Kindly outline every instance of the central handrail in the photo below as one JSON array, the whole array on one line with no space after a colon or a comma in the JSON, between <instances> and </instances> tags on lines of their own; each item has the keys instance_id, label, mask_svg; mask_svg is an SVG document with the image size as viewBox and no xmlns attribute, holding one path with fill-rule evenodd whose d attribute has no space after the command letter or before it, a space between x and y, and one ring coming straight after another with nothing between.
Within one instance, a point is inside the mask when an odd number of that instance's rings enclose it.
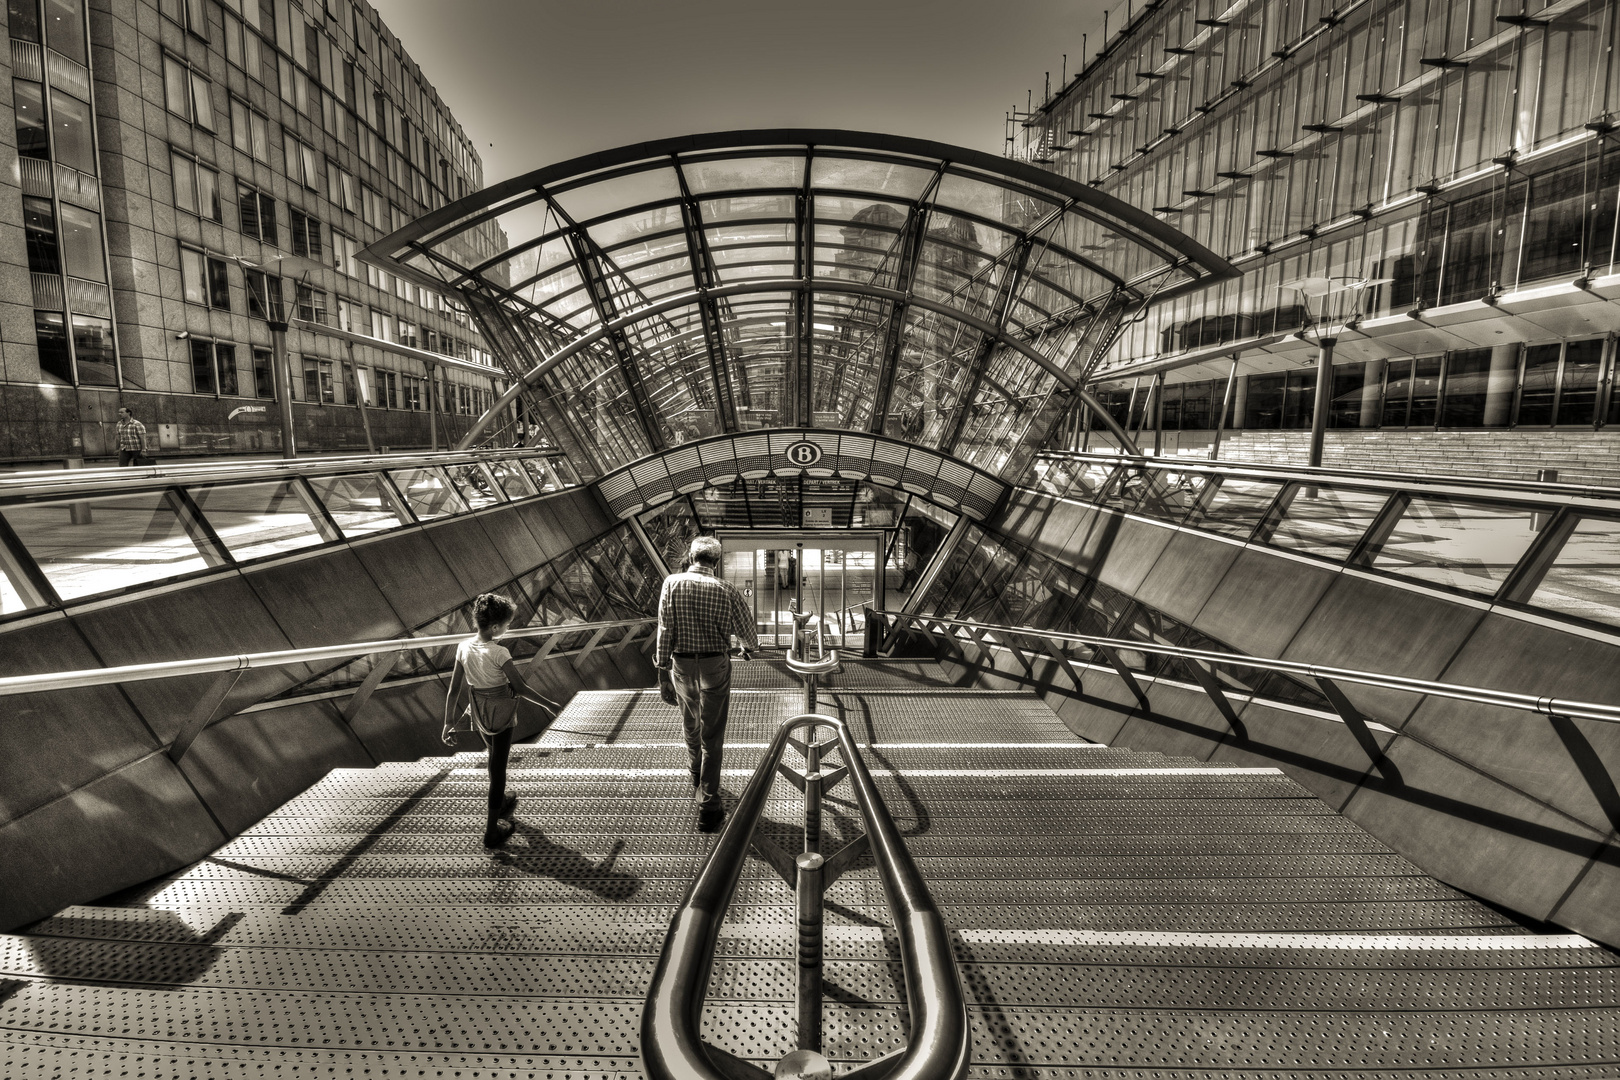
<instances>
[{"instance_id":1,"label":"central handrail","mask_svg":"<svg viewBox=\"0 0 1620 1080\"><path fill-rule=\"evenodd\" d=\"M967 1071L970 1037L964 998L947 928L843 721L827 714L805 713L786 719L779 727L714 846L673 917L648 993L641 1023L641 1056L649 1080L762 1080L772 1074L708 1046L701 1036L702 1011L719 933L790 734L802 727L831 727L866 828L869 847L883 883L901 950L911 1037L904 1051L864 1064L840 1080L959 1080Z\"/></svg>"}]
</instances>

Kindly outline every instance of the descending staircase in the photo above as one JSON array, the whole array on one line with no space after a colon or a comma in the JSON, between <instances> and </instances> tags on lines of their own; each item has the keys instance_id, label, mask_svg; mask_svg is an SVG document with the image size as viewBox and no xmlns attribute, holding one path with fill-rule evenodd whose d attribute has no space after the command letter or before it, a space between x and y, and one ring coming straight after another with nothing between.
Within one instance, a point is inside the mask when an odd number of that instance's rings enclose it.
<instances>
[{"instance_id":1,"label":"descending staircase","mask_svg":"<svg viewBox=\"0 0 1620 1080\"><path fill-rule=\"evenodd\" d=\"M1274 769L1225 767L1081 742L1033 694L950 689L930 662L850 663L822 707L841 710L955 937L974 1033L975 1077L1141 1077L1350 1075L1611 1077L1620 1073L1620 964L1614 954L1572 935L1542 935L1426 876ZM637 1034L644 994L670 918L713 838L697 832L677 718L652 692L581 693L537 744L514 748L511 784L523 799L507 854L491 859L479 847L485 791L481 753L334 773L207 859L115 906L80 906L0 941L0 1076L21 1077L503 1077L592 1080L640 1075ZM764 863L750 860L720 943L706 1015L708 1041L768 1068L793 1048L793 893ZM826 1053L841 1070L899 1048L906 1037L898 959L881 889L865 863L828 891ZM723 785L735 796L779 720L802 709L802 694L776 665L739 667ZM798 844L799 795L779 781L761 829L786 847ZM829 848L857 828L858 814L834 792L828 807Z\"/></svg>"}]
</instances>

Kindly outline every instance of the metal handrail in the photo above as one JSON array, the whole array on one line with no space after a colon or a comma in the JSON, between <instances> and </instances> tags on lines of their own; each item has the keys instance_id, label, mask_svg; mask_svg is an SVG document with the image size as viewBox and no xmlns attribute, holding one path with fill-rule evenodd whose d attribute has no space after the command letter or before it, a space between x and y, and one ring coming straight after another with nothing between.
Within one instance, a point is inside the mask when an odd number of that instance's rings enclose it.
<instances>
[{"instance_id":1,"label":"metal handrail","mask_svg":"<svg viewBox=\"0 0 1620 1080\"><path fill-rule=\"evenodd\" d=\"M50 470L0 475L0 501L81 494L87 490L114 487L121 493L188 484L301 476L318 476L443 465L473 464L501 459L524 458L562 459L567 456L557 449L510 448L427 452L404 454L376 454L236 461L182 462L167 465Z\"/></svg>"},{"instance_id":2,"label":"metal handrail","mask_svg":"<svg viewBox=\"0 0 1620 1080\"><path fill-rule=\"evenodd\" d=\"M1290 465L1269 465L1251 462L1213 461L1168 456L1148 456L1052 450L1040 453L1039 459L1081 461L1117 467L1148 468L1177 472L1282 482L1340 481L1353 486L1395 492L1423 488L1494 492L1535 499L1556 500L1558 505L1565 505L1572 499L1620 500L1620 487L1526 480L1432 474L1419 474ZM1025 485L1030 490L1041 491L1031 483Z\"/></svg>"},{"instance_id":3,"label":"metal handrail","mask_svg":"<svg viewBox=\"0 0 1620 1080\"><path fill-rule=\"evenodd\" d=\"M842 1080L960 1080L967 1070L970 1038L965 1001L946 926L843 721L827 714L805 713L787 719L779 727L712 850L674 916L652 979L641 1019L641 1056L649 1080L764 1080L772 1074L708 1046L701 1036L702 1009L720 930L790 734L802 726L831 726L866 827L869 846L885 889L901 950L911 1037L905 1049L852 1070Z\"/></svg>"},{"instance_id":4,"label":"metal handrail","mask_svg":"<svg viewBox=\"0 0 1620 1080\"><path fill-rule=\"evenodd\" d=\"M878 614L925 625L937 624L1010 637L1075 643L1093 647L1105 654L1131 651L1166 656L1210 664L1251 668L1306 677L1319 681L1345 682L1548 715L1620 724L1620 706L1488 689L1385 674L1234 653L1193 649L1147 641L1111 638L1030 627L997 625L970 620L884 611Z\"/></svg>"},{"instance_id":5,"label":"metal handrail","mask_svg":"<svg viewBox=\"0 0 1620 1080\"><path fill-rule=\"evenodd\" d=\"M211 673L286 666L364 655L440 648L455 645L468 637L464 633L345 643L346 644L72 671L15 676L0 678L0 697L38 692ZM506 638L543 638L566 633L604 631L620 627L644 625L656 621L651 617L514 629L507 632Z\"/></svg>"}]
</instances>

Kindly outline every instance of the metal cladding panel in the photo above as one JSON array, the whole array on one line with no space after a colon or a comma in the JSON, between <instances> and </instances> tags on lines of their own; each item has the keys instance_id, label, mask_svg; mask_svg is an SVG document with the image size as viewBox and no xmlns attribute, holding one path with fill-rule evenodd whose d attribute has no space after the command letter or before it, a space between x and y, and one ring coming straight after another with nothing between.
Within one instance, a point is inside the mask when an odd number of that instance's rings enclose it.
<instances>
[{"instance_id":1,"label":"metal cladding panel","mask_svg":"<svg viewBox=\"0 0 1620 1080\"><path fill-rule=\"evenodd\" d=\"M913 446L909 448L901 476L901 487L913 493L926 496L932 493L942 460L941 456L934 452Z\"/></svg>"},{"instance_id":2,"label":"metal cladding panel","mask_svg":"<svg viewBox=\"0 0 1620 1080\"><path fill-rule=\"evenodd\" d=\"M1597 940L1609 943L1620 941L1620 904L1615 904L1615 897L1620 894L1620 847L1612 835L1590 864L1581 879L1563 900L1553 914L1554 921Z\"/></svg>"},{"instance_id":3,"label":"metal cladding panel","mask_svg":"<svg viewBox=\"0 0 1620 1080\"><path fill-rule=\"evenodd\" d=\"M468 516L448 519L425 526L424 532L438 550L464 598L468 599L498 586L530 568L525 566L509 566L484 530L480 518ZM456 605L452 603L439 612Z\"/></svg>"},{"instance_id":4,"label":"metal cladding panel","mask_svg":"<svg viewBox=\"0 0 1620 1080\"><path fill-rule=\"evenodd\" d=\"M674 493L687 493L698 490L707 485L699 448L694 445L685 445L672 450L666 455L665 461Z\"/></svg>"},{"instance_id":5,"label":"metal cladding panel","mask_svg":"<svg viewBox=\"0 0 1620 1080\"><path fill-rule=\"evenodd\" d=\"M743 478L752 479L764 477L770 473L773 463L771 457L768 437L763 434L738 435L731 441L736 460L737 474Z\"/></svg>"},{"instance_id":6,"label":"metal cladding panel","mask_svg":"<svg viewBox=\"0 0 1620 1080\"><path fill-rule=\"evenodd\" d=\"M574 545L559 521L559 507L565 505L558 496L535 502L527 502L514 507L514 512L530 532L547 560L554 558L570 550Z\"/></svg>"},{"instance_id":7,"label":"metal cladding panel","mask_svg":"<svg viewBox=\"0 0 1620 1080\"><path fill-rule=\"evenodd\" d=\"M871 436L847 433L840 433L838 441L838 449L834 467L838 475L852 479L868 478L872 472L872 460L877 443L876 439Z\"/></svg>"},{"instance_id":8,"label":"metal cladding panel","mask_svg":"<svg viewBox=\"0 0 1620 1080\"><path fill-rule=\"evenodd\" d=\"M907 445L883 441L874 441L873 452L870 468L873 481L891 487L898 487L905 470L905 465L908 449Z\"/></svg>"},{"instance_id":9,"label":"metal cladding panel","mask_svg":"<svg viewBox=\"0 0 1620 1080\"><path fill-rule=\"evenodd\" d=\"M240 575L226 574L199 579L179 589L132 598L119 604L74 614L72 620L100 657L98 666L119 666L211 656L283 650L294 646ZM124 684L123 691L163 742L171 741L201 697L220 679L216 673ZM227 700L250 705L312 675L307 664L289 667L240 671Z\"/></svg>"},{"instance_id":10,"label":"metal cladding panel","mask_svg":"<svg viewBox=\"0 0 1620 1080\"><path fill-rule=\"evenodd\" d=\"M1178 620L1190 624L1242 550L1239 545L1219 541L1208 536L1190 532L1175 532L1165 546L1160 556L1136 591L1137 598Z\"/></svg>"},{"instance_id":11,"label":"metal cladding panel","mask_svg":"<svg viewBox=\"0 0 1620 1080\"><path fill-rule=\"evenodd\" d=\"M616 520L607 516L602 505L589 488L574 488L559 495L555 504L556 519L562 526L571 542L570 547L577 547L591 541L616 524Z\"/></svg>"},{"instance_id":12,"label":"metal cladding panel","mask_svg":"<svg viewBox=\"0 0 1620 1080\"><path fill-rule=\"evenodd\" d=\"M331 595L343 595L345 613L352 605L349 590L359 592L363 605L354 615L354 621L377 622L370 603L368 580L395 613L400 631L408 631L471 599L471 594L460 584L432 539L421 530L413 528L372 542L355 544L348 560L291 564L274 575L248 575L275 614L278 607L262 586L274 583L298 608L292 618L309 620L318 626L327 617L314 610L327 603ZM349 631L297 642L299 646L388 637L400 635Z\"/></svg>"},{"instance_id":13,"label":"metal cladding panel","mask_svg":"<svg viewBox=\"0 0 1620 1080\"><path fill-rule=\"evenodd\" d=\"M350 724L353 735L362 745L366 753L376 761L413 761L419 758L452 754L458 749L482 749L481 745L463 745L457 748L447 747L440 738L446 690L445 682L437 680L393 686L381 685ZM478 743L477 737L473 736L470 743Z\"/></svg>"},{"instance_id":14,"label":"metal cladding panel","mask_svg":"<svg viewBox=\"0 0 1620 1080\"><path fill-rule=\"evenodd\" d=\"M1149 716L1143 716L1139 708L1114 737L1114 745L1201 761L1208 761L1221 745L1232 738L1229 724L1210 699L1201 689L1164 683L1143 681L1142 686L1153 706L1152 713L1157 717L1175 717L1174 724L1164 724Z\"/></svg>"},{"instance_id":15,"label":"metal cladding panel","mask_svg":"<svg viewBox=\"0 0 1620 1080\"><path fill-rule=\"evenodd\" d=\"M786 456L786 450L789 445L805 439L807 433L799 431L779 431L770 433L765 437L768 439L770 467L773 474L782 477L797 477L806 471L789 461Z\"/></svg>"},{"instance_id":16,"label":"metal cladding panel","mask_svg":"<svg viewBox=\"0 0 1620 1080\"><path fill-rule=\"evenodd\" d=\"M1602 832L1582 827L1562 813L1465 764L1409 738L1397 737L1386 754L1400 776L1399 783L1384 778L1375 769L1342 809L1352 820L1440 879L1469 893L1511 900L1512 907L1536 920L1546 919L1596 853L1612 826Z\"/></svg>"},{"instance_id":17,"label":"metal cladding panel","mask_svg":"<svg viewBox=\"0 0 1620 1080\"><path fill-rule=\"evenodd\" d=\"M1620 776L1620 724L1558 720L1445 699L1425 698L1401 729L1428 745L1603 832L1620 825L1620 802L1612 779ZM1444 671L1443 681L1537 695L1598 702L1620 702L1620 646L1493 613L1487 614Z\"/></svg>"},{"instance_id":18,"label":"metal cladding panel","mask_svg":"<svg viewBox=\"0 0 1620 1080\"><path fill-rule=\"evenodd\" d=\"M0 822L15 819L154 752L161 745L116 686L99 686L6 697L0 726ZM68 620L57 617L11 629L0 636L0 648L7 676L100 668L105 662L89 648ZM0 873L9 880L10 870Z\"/></svg>"},{"instance_id":19,"label":"metal cladding panel","mask_svg":"<svg viewBox=\"0 0 1620 1080\"><path fill-rule=\"evenodd\" d=\"M954 506L959 505L966 494L973 474L972 470L950 459L942 459L933 490L935 499L947 505Z\"/></svg>"},{"instance_id":20,"label":"metal cladding panel","mask_svg":"<svg viewBox=\"0 0 1620 1080\"><path fill-rule=\"evenodd\" d=\"M645 504L632 476L626 471L620 471L609 475L598 482L598 489L609 504L615 514L622 518L643 510Z\"/></svg>"},{"instance_id":21,"label":"metal cladding panel","mask_svg":"<svg viewBox=\"0 0 1620 1080\"><path fill-rule=\"evenodd\" d=\"M1238 651L1266 657L1279 657L1338 572L1332 566L1285 557L1268 551L1249 548L1240 553L1193 623L1194 627Z\"/></svg>"},{"instance_id":22,"label":"metal cladding panel","mask_svg":"<svg viewBox=\"0 0 1620 1080\"><path fill-rule=\"evenodd\" d=\"M1243 767L1281 765L1288 774L1332 808L1340 808L1374 768L1372 763L1347 726L1318 716L1253 701L1246 704L1234 699L1247 738L1224 740L1211 757L1210 762ZM1380 748L1387 748L1395 734L1376 731L1371 732ZM1294 751L1284 763L1265 751L1284 746Z\"/></svg>"},{"instance_id":23,"label":"metal cladding panel","mask_svg":"<svg viewBox=\"0 0 1620 1080\"><path fill-rule=\"evenodd\" d=\"M962 500L962 509L972 517L982 520L990 514L1006 489L1006 484L986 474L974 472L968 484L967 491Z\"/></svg>"},{"instance_id":24,"label":"metal cladding panel","mask_svg":"<svg viewBox=\"0 0 1620 1080\"><path fill-rule=\"evenodd\" d=\"M6 888L0 890L0 927L11 929L55 913L69 904L83 903L173 871L205 856L226 840L174 764L162 752L152 752L57 798L20 820L0 826L0 865L5 867Z\"/></svg>"},{"instance_id":25,"label":"metal cladding panel","mask_svg":"<svg viewBox=\"0 0 1620 1080\"><path fill-rule=\"evenodd\" d=\"M817 464L804 470L812 477L823 478L833 477L837 471L837 463L840 435L837 431L817 430L805 431L801 437L821 447L823 457Z\"/></svg>"},{"instance_id":26,"label":"metal cladding panel","mask_svg":"<svg viewBox=\"0 0 1620 1080\"><path fill-rule=\"evenodd\" d=\"M631 466L629 471L636 485L640 489L644 502L650 503L654 501L652 497L658 493L673 490L672 482L665 458L661 456L639 462Z\"/></svg>"},{"instance_id":27,"label":"metal cladding panel","mask_svg":"<svg viewBox=\"0 0 1620 1080\"><path fill-rule=\"evenodd\" d=\"M1455 679L1449 667L1487 612L1451 599L1418 592L1348 573L1337 575L1283 654L1283 659L1423 679ZM1371 718L1398 729L1423 699L1415 694L1342 683L1345 695ZM1527 664L1501 684L1503 688L1534 693L1536 665ZM1534 650L1538 640L1546 641L1536 629L1517 623L1515 638L1526 650ZM1584 695L1566 693L1570 683L1546 681L1547 690L1570 698ZM1492 666L1517 664L1524 654L1516 652L1496 658ZM1462 707L1474 727L1480 722L1481 710L1476 706ZM1490 686L1488 675L1461 681ZM1620 652L1610 647L1607 660L1612 667ZM1526 719L1515 716L1515 727ZM1613 696L1593 700L1616 700Z\"/></svg>"},{"instance_id":28,"label":"metal cladding panel","mask_svg":"<svg viewBox=\"0 0 1620 1080\"><path fill-rule=\"evenodd\" d=\"M723 484L735 481L739 475L739 467L736 455L736 450L731 440L726 439L700 444L698 448L705 477L709 484Z\"/></svg>"},{"instance_id":29,"label":"metal cladding panel","mask_svg":"<svg viewBox=\"0 0 1620 1080\"><path fill-rule=\"evenodd\" d=\"M514 505L478 517L485 533L512 572L512 576L526 572L549 559L518 512L518 507Z\"/></svg>"},{"instance_id":30,"label":"metal cladding panel","mask_svg":"<svg viewBox=\"0 0 1620 1080\"><path fill-rule=\"evenodd\" d=\"M208 727L196 738L179 765L196 791L228 833L240 833L335 768L370 768L375 763L343 722L339 710L347 699L340 698L236 715Z\"/></svg>"},{"instance_id":31,"label":"metal cladding panel","mask_svg":"<svg viewBox=\"0 0 1620 1080\"><path fill-rule=\"evenodd\" d=\"M1121 521L1117 532L1107 550L1102 555L1094 576L1106 585L1133 594L1156 562L1174 534L1173 530L1128 518Z\"/></svg>"}]
</instances>

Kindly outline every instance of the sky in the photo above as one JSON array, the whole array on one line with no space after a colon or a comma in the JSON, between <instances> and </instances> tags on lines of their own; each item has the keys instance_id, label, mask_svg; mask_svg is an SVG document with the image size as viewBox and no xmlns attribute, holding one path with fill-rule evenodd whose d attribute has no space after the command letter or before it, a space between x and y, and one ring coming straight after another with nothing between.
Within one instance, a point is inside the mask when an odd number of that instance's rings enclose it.
<instances>
[{"instance_id":1,"label":"sky","mask_svg":"<svg viewBox=\"0 0 1620 1080\"><path fill-rule=\"evenodd\" d=\"M1005 112L1041 98L1046 70L1058 86L1066 53L1071 74L1079 62L1083 33L1098 42L1104 3L1096 0L469 0L371 0L470 136L484 160L485 184L575 156L652 139L710 131L771 127L851 128L930 139L1001 154Z\"/></svg>"}]
</instances>

